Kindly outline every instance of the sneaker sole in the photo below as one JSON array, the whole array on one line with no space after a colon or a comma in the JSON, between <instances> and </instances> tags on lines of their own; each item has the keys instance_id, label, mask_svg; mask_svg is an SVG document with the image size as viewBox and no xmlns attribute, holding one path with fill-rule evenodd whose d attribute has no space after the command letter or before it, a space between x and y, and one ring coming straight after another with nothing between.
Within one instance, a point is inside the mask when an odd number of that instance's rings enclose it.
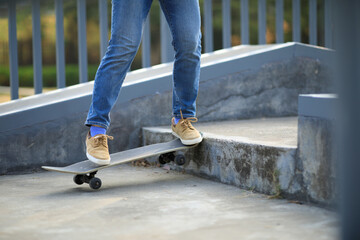
<instances>
[{"instance_id":1,"label":"sneaker sole","mask_svg":"<svg viewBox=\"0 0 360 240\"><path fill-rule=\"evenodd\" d=\"M174 132L172 130L172 134L176 137L179 138L183 145L193 145L201 142L203 138L202 136L199 137L194 139L188 140L181 139L180 136L179 136Z\"/></svg>"},{"instance_id":2,"label":"sneaker sole","mask_svg":"<svg viewBox=\"0 0 360 240\"><path fill-rule=\"evenodd\" d=\"M94 157L87 153L86 154L86 155L90 161L98 165L109 165L110 163L110 161L111 159L106 160L98 159Z\"/></svg>"}]
</instances>

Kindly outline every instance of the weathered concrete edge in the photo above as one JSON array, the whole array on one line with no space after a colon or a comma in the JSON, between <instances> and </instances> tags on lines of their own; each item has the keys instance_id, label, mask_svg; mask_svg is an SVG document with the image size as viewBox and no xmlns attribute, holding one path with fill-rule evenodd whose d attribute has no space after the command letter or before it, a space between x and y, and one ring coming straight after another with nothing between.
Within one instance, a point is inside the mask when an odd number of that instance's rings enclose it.
<instances>
[{"instance_id":1,"label":"weathered concrete edge","mask_svg":"<svg viewBox=\"0 0 360 240\"><path fill-rule=\"evenodd\" d=\"M316 144L320 140L317 138L327 138L329 134L326 127L314 128L314 118L317 123L316 118L302 117L299 123L299 128L303 128L305 124L309 125L308 129L312 134L311 139L303 139L309 138L309 134L301 134L299 131L299 140L303 143L298 143L298 147L274 146L259 143L247 142L237 138L216 135L212 134L204 133L204 141L196 148L188 151L184 154L189 161L186 165L182 166L171 165L171 168L178 171L184 171L188 173L209 179L270 195L277 197L301 201L317 205L322 207L335 208L337 203L337 190L335 184L335 168L334 164L333 153L329 153L325 158L319 159L318 158L327 146L327 142ZM142 129L143 137L143 144L145 145L173 139L170 129L155 127L145 127ZM306 146L309 141L314 151L310 151ZM330 120L317 118L322 122ZM153 157L150 161L157 161Z\"/></svg>"},{"instance_id":2,"label":"weathered concrete edge","mask_svg":"<svg viewBox=\"0 0 360 240\"><path fill-rule=\"evenodd\" d=\"M280 144L273 145L270 143L265 143L252 140L250 140L246 138L235 136L227 136L210 133L204 132L206 133L202 133L205 139L215 139L227 141L233 141L245 144L249 144L260 145L268 147L277 147L287 149L296 149L297 147L289 145L278 145ZM142 127L142 134L144 134L144 130L146 132L151 132L155 133L171 135L172 130L171 132L170 126L169 128L161 127Z\"/></svg>"},{"instance_id":3,"label":"weathered concrete edge","mask_svg":"<svg viewBox=\"0 0 360 240\"><path fill-rule=\"evenodd\" d=\"M81 112L85 112L88 108L90 103L92 91L90 91L80 96L74 96L47 104L28 109L22 109L18 111L15 108L13 111L0 113L0 132L3 132L31 125L36 123L48 121L61 118L65 114L69 114ZM241 71L243 69L255 69L260 67L267 62L279 61L294 58L298 43L288 43L264 49L252 51L247 54L243 54L238 57L227 58L203 65L201 68L201 77L200 81L204 81L225 75ZM164 74L161 76L151 77L141 80L132 82L124 85L121 93L118 99L117 103L122 103L144 96L150 95L159 92L163 92L171 90L172 86L172 74ZM318 50L324 55L328 55L325 61L331 58L332 52L327 50ZM310 50L303 53L312 58L318 58ZM301 49L314 48L303 44ZM61 95L60 91L57 95ZM56 99L56 94L53 95Z\"/></svg>"},{"instance_id":4,"label":"weathered concrete edge","mask_svg":"<svg viewBox=\"0 0 360 240\"><path fill-rule=\"evenodd\" d=\"M324 204L330 207L336 207L338 202L339 194L338 196L339 191L337 182L338 178L337 173L338 168L336 159L338 148L335 143L334 138L334 121L326 118L303 116L299 116L298 121L298 154L297 158L299 169L301 169L301 176L304 188L310 201L316 201Z\"/></svg>"},{"instance_id":5,"label":"weathered concrete edge","mask_svg":"<svg viewBox=\"0 0 360 240\"><path fill-rule=\"evenodd\" d=\"M303 191L296 177L296 163L297 147L275 146L247 142L231 137L220 136L213 134L203 133L204 137L203 141L197 148L189 150L184 154L189 161L183 166L171 165L172 169L185 172L224 183L255 191L280 197L284 196L289 199L300 199L306 201ZM173 137L170 130L154 127L145 127L142 129L144 145L171 140ZM154 157L149 161L157 161Z\"/></svg>"},{"instance_id":6,"label":"weathered concrete edge","mask_svg":"<svg viewBox=\"0 0 360 240\"><path fill-rule=\"evenodd\" d=\"M336 172L338 162L336 159L338 148L335 139L336 107L338 100L337 94L304 94L299 96L298 116L298 153L297 160L302 172L302 181L310 201L316 201L333 208L337 207L339 195L339 190L336 181L338 180L337 171Z\"/></svg>"}]
</instances>

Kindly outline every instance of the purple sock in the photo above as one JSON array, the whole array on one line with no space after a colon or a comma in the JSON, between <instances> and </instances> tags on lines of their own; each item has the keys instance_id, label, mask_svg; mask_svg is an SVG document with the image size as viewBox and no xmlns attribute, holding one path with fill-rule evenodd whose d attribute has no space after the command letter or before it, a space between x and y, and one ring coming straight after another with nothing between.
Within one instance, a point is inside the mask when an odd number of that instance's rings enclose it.
<instances>
[{"instance_id":1,"label":"purple sock","mask_svg":"<svg viewBox=\"0 0 360 240\"><path fill-rule=\"evenodd\" d=\"M106 134L106 129L101 127L93 126L91 126L90 129L90 133L91 137L93 137L99 134Z\"/></svg>"},{"instance_id":2,"label":"purple sock","mask_svg":"<svg viewBox=\"0 0 360 240\"><path fill-rule=\"evenodd\" d=\"M182 119L180 118L176 118L175 116L174 120L175 126L179 121L180 120Z\"/></svg>"}]
</instances>

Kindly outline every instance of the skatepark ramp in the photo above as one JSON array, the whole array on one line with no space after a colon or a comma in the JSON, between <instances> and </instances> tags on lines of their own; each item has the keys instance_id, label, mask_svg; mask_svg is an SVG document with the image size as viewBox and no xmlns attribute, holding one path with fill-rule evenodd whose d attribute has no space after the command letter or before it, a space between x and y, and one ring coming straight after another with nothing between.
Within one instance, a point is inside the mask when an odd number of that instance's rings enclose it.
<instances>
[{"instance_id":1,"label":"skatepark ramp","mask_svg":"<svg viewBox=\"0 0 360 240\"><path fill-rule=\"evenodd\" d=\"M297 43L287 43L274 45L243 45L202 55L200 87L197 103L197 116L201 122L272 117L297 116L298 106L298 95L308 93L327 93L332 91L331 77L332 73L331 64L334 52L328 49ZM86 159L84 141L88 128L83 125L90 104L93 82L89 82L58 90L5 103L0 105L0 159L1 163L0 174L4 174L36 170L42 165L55 165L62 166ZM152 67L130 72L126 78L120 95L111 113L112 123L108 134L114 136L115 141L110 142L110 152L116 152L142 145L142 127L165 125L170 123L171 116L172 64L162 64Z\"/></svg>"}]
</instances>

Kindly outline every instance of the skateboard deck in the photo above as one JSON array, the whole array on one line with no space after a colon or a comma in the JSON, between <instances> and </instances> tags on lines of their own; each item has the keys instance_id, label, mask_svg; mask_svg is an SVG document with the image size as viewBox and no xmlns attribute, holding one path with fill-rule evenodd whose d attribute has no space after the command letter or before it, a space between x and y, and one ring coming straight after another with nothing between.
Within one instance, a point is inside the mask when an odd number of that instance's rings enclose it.
<instances>
[{"instance_id":1,"label":"skateboard deck","mask_svg":"<svg viewBox=\"0 0 360 240\"><path fill-rule=\"evenodd\" d=\"M183 165L185 162L185 158L183 155L179 155L175 156L174 152L191 148L197 146L197 144L193 145L183 145L179 139L177 139L167 142L149 145L128 150L116 153L110 154L111 160L110 165L98 165L94 163L89 160L85 160L65 167L43 166L41 167L45 170L71 174L76 174L74 177L74 182L80 185L85 182L89 184L91 188L96 189L100 188L101 184L100 179L94 177L99 170L118 165L125 163L150 157L159 155L159 161L163 164L169 162L173 160L179 165ZM100 183L93 184L90 182L95 182L99 179Z\"/></svg>"}]
</instances>

